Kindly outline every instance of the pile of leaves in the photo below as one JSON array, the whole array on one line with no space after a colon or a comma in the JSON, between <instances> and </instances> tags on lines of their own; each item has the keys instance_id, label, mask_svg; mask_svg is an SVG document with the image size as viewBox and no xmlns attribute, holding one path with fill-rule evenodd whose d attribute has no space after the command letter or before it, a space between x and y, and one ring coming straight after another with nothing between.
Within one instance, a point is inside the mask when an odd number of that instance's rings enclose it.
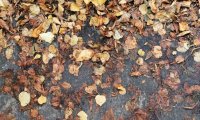
<instances>
[{"instance_id":1,"label":"pile of leaves","mask_svg":"<svg viewBox=\"0 0 200 120\"><path fill-rule=\"evenodd\" d=\"M183 82L184 88L181 84L180 71L176 69L180 66L184 67L186 61L189 59L194 63L197 71L199 71L200 55L200 8L200 0L184 0L186 1L170 0L70 0L0 0L0 51L8 61L20 67L15 72L12 68L1 73L1 76L5 78L4 86L1 89L2 92L15 96L18 100L22 110L29 110L31 118L46 119L37 111L36 106L46 104L48 100L54 108L65 108L65 119L74 119L87 120L88 116L86 112L81 109L75 113L75 108L80 104L82 96L86 95L89 101L93 101L100 107L106 103L107 93L99 94L97 88L104 89L112 87L114 91L112 96L124 95L133 91L136 93L132 99L125 104L127 111L135 113L128 117L140 120L148 120L151 109L155 110L160 109L167 111L171 110L170 98L173 98L173 102L181 102L184 94L190 95L194 92L200 92L200 85L189 85ZM138 98L142 92L138 89L126 88L122 83L121 75L124 70L124 59L133 59L132 70L129 75L133 77L150 76L156 79L159 87L157 92L153 94L148 107L142 110L137 104ZM93 84L83 84L81 88L77 90L72 94L66 94L66 91L73 87L66 79L63 83L63 73L66 69L71 74L75 76L79 76L79 70L85 64L91 66L93 70L92 76L93 80ZM98 31L100 42L92 38L86 40L79 34L87 24ZM104 119L114 119L113 109L109 109L105 114ZM102 76L109 71L114 71L113 76L106 78L106 82L102 82ZM146 37L151 36L154 40L148 40L144 43L140 42L140 38ZM161 77L161 70L165 68L168 72L165 78ZM170 92L180 90L182 94L171 96ZM68 66L64 65L67 61L71 61ZM161 36L157 40L156 36ZM87 32L85 35L90 36ZM122 115L120 119L124 119Z\"/></svg>"}]
</instances>

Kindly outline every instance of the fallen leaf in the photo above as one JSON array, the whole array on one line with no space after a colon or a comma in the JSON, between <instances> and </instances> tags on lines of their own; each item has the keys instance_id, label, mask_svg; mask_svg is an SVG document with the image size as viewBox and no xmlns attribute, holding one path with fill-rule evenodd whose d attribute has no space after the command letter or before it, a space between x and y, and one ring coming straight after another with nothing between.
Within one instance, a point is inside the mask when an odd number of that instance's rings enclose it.
<instances>
[{"instance_id":1,"label":"fallen leaf","mask_svg":"<svg viewBox=\"0 0 200 120\"><path fill-rule=\"evenodd\" d=\"M27 106L30 102L31 98L30 95L31 94L25 91L23 91L19 94L18 98L20 102L20 105L23 107Z\"/></svg>"},{"instance_id":2,"label":"fallen leaf","mask_svg":"<svg viewBox=\"0 0 200 120\"><path fill-rule=\"evenodd\" d=\"M9 27L7 23L2 19L0 19L0 28L2 28L8 31L9 31Z\"/></svg>"},{"instance_id":3,"label":"fallen leaf","mask_svg":"<svg viewBox=\"0 0 200 120\"><path fill-rule=\"evenodd\" d=\"M95 99L97 104L100 106L102 106L106 101L106 97L103 95L96 95Z\"/></svg>"},{"instance_id":4,"label":"fallen leaf","mask_svg":"<svg viewBox=\"0 0 200 120\"><path fill-rule=\"evenodd\" d=\"M38 99L39 100L37 100L40 105L41 105L47 102L47 100L46 96L41 95Z\"/></svg>"},{"instance_id":5,"label":"fallen leaf","mask_svg":"<svg viewBox=\"0 0 200 120\"><path fill-rule=\"evenodd\" d=\"M99 67L94 67L94 72L92 72L96 75L103 75L101 74L105 73L106 70L104 66L100 65Z\"/></svg>"},{"instance_id":6,"label":"fallen leaf","mask_svg":"<svg viewBox=\"0 0 200 120\"><path fill-rule=\"evenodd\" d=\"M74 65L75 64L70 64L68 65L69 73L75 75L73 76L78 76L80 66Z\"/></svg>"},{"instance_id":7,"label":"fallen leaf","mask_svg":"<svg viewBox=\"0 0 200 120\"><path fill-rule=\"evenodd\" d=\"M126 40L125 41L125 47L129 48L127 49L132 49L136 48L137 44L136 38L131 36L128 36Z\"/></svg>"},{"instance_id":8,"label":"fallen leaf","mask_svg":"<svg viewBox=\"0 0 200 120\"><path fill-rule=\"evenodd\" d=\"M78 115L80 120L87 120L88 115L83 111L81 111L76 115Z\"/></svg>"},{"instance_id":9,"label":"fallen leaf","mask_svg":"<svg viewBox=\"0 0 200 120\"><path fill-rule=\"evenodd\" d=\"M73 110L70 108L66 108L65 113L65 119L69 119L69 116L72 115Z\"/></svg>"},{"instance_id":10,"label":"fallen leaf","mask_svg":"<svg viewBox=\"0 0 200 120\"><path fill-rule=\"evenodd\" d=\"M13 47L9 47L11 48L7 48L5 52L6 58L6 59L10 60L8 59L11 59L14 51L13 52Z\"/></svg>"},{"instance_id":11,"label":"fallen leaf","mask_svg":"<svg viewBox=\"0 0 200 120\"><path fill-rule=\"evenodd\" d=\"M147 5L145 4L143 4L139 6L139 10L141 13L143 15L147 14L148 10L147 12Z\"/></svg>"},{"instance_id":12,"label":"fallen leaf","mask_svg":"<svg viewBox=\"0 0 200 120\"><path fill-rule=\"evenodd\" d=\"M159 58L162 57L162 50L161 46L154 46L152 51L152 55L153 54L155 58Z\"/></svg>"},{"instance_id":13,"label":"fallen leaf","mask_svg":"<svg viewBox=\"0 0 200 120\"><path fill-rule=\"evenodd\" d=\"M35 5L31 5L29 9L30 9L30 13L33 15L38 15L40 12L40 7L38 5L34 4Z\"/></svg>"},{"instance_id":14,"label":"fallen leaf","mask_svg":"<svg viewBox=\"0 0 200 120\"><path fill-rule=\"evenodd\" d=\"M77 49L73 51L73 57L74 57L76 61L82 61L91 59L94 54L94 51L90 49L77 50Z\"/></svg>"},{"instance_id":15,"label":"fallen leaf","mask_svg":"<svg viewBox=\"0 0 200 120\"><path fill-rule=\"evenodd\" d=\"M53 34L50 32L45 32L47 33L43 33L39 34L39 38L44 41L49 43L53 43L52 42L54 39L54 34Z\"/></svg>"},{"instance_id":16,"label":"fallen leaf","mask_svg":"<svg viewBox=\"0 0 200 120\"><path fill-rule=\"evenodd\" d=\"M71 84L67 82L63 82L62 84L61 82L61 86L65 89L67 89L71 88Z\"/></svg>"},{"instance_id":17,"label":"fallen leaf","mask_svg":"<svg viewBox=\"0 0 200 120\"><path fill-rule=\"evenodd\" d=\"M91 1L92 0L84 0L85 4L88 5Z\"/></svg>"},{"instance_id":18,"label":"fallen leaf","mask_svg":"<svg viewBox=\"0 0 200 120\"><path fill-rule=\"evenodd\" d=\"M107 0L91 0L91 1L95 6L99 6L103 5L106 1Z\"/></svg>"},{"instance_id":19,"label":"fallen leaf","mask_svg":"<svg viewBox=\"0 0 200 120\"><path fill-rule=\"evenodd\" d=\"M180 63L184 62L185 59L184 58L182 55L178 55L175 59L176 63Z\"/></svg>"},{"instance_id":20,"label":"fallen leaf","mask_svg":"<svg viewBox=\"0 0 200 120\"><path fill-rule=\"evenodd\" d=\"M122 38L124 36L117 30L115 30L113 37L115 40L118 40Z\"/></svg>"},{"instance_id":21,"label":"fallen leaf","mask_svg":"<svg viewBox=\"0 0 200 120\"><path fill-rule=\"evenodd\" d=\"M126 94L126 90L121 84L118 84L114 86L119 90L119 94L123 95Z\"/></svg>"},{"instance_id":22,"label":"fallen leaf","mask_svg":"<svg viewBox=\"0 0 200 120\"><path fill-rule=\"evenodd\" d=\"M189 27L187 22L180 22L179 25L179 29L180 31L184 31L189 30Z\"/></svg>"},{"instance_id":23,"label":"fallen leaf","mask_svg":"<svg viewBox=\"0 0 200 120\"><path fill-rule=\"evenodd\" d=\"M179 37L180 37L188 34L192 32L190 31L184 31L180 33L176 36Z\"/></svg>"},{"instance_id":24,"label":"fallen leaf","mask_svg":"<svg viewBox=\"0 0 200 120\"><path fill-rule=\"evenodd\" d=\"M193 54L194 58L195 63L196 62L200 62L200 51L196 52Z\"/></svg>"},{"instance_id":25,"label":"fallen leaf","mask_svg":"<svg viewBox=\"0 0 200 120\"><path fill-rule=\"evenodd\" d=\"M70 40L69 44L72 46L76 45L78 42L78 37L76 35L72 35L72 36Z\"/></svg>"},{"instance_id":26,"label":"fallen leaf","mask_svg":"<svg viewBox=\"0 0 200 120\"><path fill-rule=\"evenodd\" d=\"M178 43L178 47L176 49L177 51L183 53L187 51L188 49L189 51L190 46L189 41L182 41Z\"/></svg>"},{"instance_id":27,"label":"fallen leaf","mask_svg":"<svg viewBox=\"0 0 200 120\"><path fill-rule=\"evenodd\" d=\"M75 2L71 3L70 8L70 10L75 12L80 11L80 7L75 3L73 3Z\"/></svg>"},{"instance_id":28,"label":"fallen leaf","mask_svg":"<svg viewBox=\"0 0 200 120\"><path fill-rule=\"evenodd\" d=\"M160 22L155 22L153 25L153 29L156 33L157 32L163 29L163 24Z\"/></svg>"},{"instance_id":29,"label":"fallen leaf","mask_svg":"<svg viewBox=\"0 0 200 120\"><path fill-rule=\"evenodd\" d=\"M136 64L141 65L143 65L144 61L143 58L139 57L136 61Z\"/></svg>"},{"instance_id":30,"label":"fallen leaf","mask_svg":"<svg viewBox=\"0 0 200 120\"><path fill-rule=\"evenodd\" d=\"M141 49L138 50L138 55L142 57L143 56L145 55L145 52Z\"/></svg>"},{"instance_id":31,"label":"fallen leaf","mask_svg":"<svg viewBox=\"0 0 200 120\"><path fill-rule=\"evenodd\" d=\"M85 86L85 91L90 94L91 94L96 91L97 91L97 87L96 84L92 84L94 85L90 85L86 87Z\"/></svg>"}]
</instances>

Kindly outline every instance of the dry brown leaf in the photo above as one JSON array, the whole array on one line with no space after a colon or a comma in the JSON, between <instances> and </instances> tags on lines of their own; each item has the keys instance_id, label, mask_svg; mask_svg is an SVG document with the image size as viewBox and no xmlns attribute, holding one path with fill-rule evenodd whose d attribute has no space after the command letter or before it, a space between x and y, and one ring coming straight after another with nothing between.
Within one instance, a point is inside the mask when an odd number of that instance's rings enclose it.
<instances>
[{"instance_id":1,"label":"dry brown leaf","mask_svg":"<svg viewBox=\"0 0 200 120\"><path fill-rule=\"evenodd\" d=\"M41 105L47 102L47 100L46 96L41 95L38 99L39 100L37 100L40 105Z\"/></svg>"},{"instance_id":2,"label":"dry brown leaf","mask_svg":"<svg viewBox=\"0 0 200 120\"><path fill-rule=\"evenodd\" d=\"M100 106L102 106L106 101L106 97L103 95L98 95L95 97L96 103Z\"/></svg>"},{"instance_id":3,"label":"dry brown leaf","mask_svg":"<svg viewBox=\"0 0 200 120\"><path fill-rule=\"evenodd\" d=\"M2 19L0 19L0 28L2 28L8 31L9 31L9 27L7 23Z\"/></svg>"},{"instance_id":4,"label":"dry brown leaf","mask_svg":"<svg viewBox=\"0 0 200 120\"><path fill-rule=\"evenodd\" d=\"M23 91L19 94L18 98L20 102L20 105L23 107L27 106L30 102L31 98L30 95L31 94L25 91Z\"/></svg>"},{"instance_id":5,"label":"dry brown leaf","mask_svg":"<svg viewBox=\"0 0 200 120\"><path fill-rule=\"evenodd\" d=\"M62 84L61 82L61 86L65 89L67 89L71 88L71 84L67 82L63 82Z\"/></svg>"}]
</instances>

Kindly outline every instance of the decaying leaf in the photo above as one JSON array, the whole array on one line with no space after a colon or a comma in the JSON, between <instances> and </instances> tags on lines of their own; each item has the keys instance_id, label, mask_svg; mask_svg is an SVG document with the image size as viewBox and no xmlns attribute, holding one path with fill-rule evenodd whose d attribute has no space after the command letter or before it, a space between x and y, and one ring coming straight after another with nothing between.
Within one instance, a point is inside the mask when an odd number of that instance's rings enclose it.
<instances>
[{"instance_id":1,"label":"decaying leaf","mask_svg":"<svg viewBox=\"0 0 200 120\"><path fill-rule=\"evenodd\" d=\"M161 46L154 46L152 52L155 58L158 58L162 57L162 50Z\"/></svg>"},{"instance_id":2,"label":"decaying leaf","mask_svg":"<svg viewBox=\"0 0 200 120\"><path fill-rule=\"evenodd\" d=\"M23 91L19 94L18 98L20 102L20 105L23 107L27 106L30 102L31 98L30 95L31 94L25 91Z\"/></svg>"},{"instance_id":3,"label":"decaying leaf","mask_svg":"<svg viewBox=\"0 0 200 120\"><path fill-rule=\"evenodd\" d=\"M106 97L103 95L98 95L95 97L96 103L100 106L102 106L106 101Z\"/></svg>"},{"instance_id":4,"label":"decaying leaf","mask_svg":"<svg viewBox=\"0 0 200 120\"><path fill-rule=\"evenodd\" d=\"M82 61L91 59L94 54L94 51L90 49L86 49L78 50L77 49L73 51L73 57L74 57L76 61Z\"/></svg>"},{"instance_id":5,"label":"decaying leaf","mask_svg":"<svg viewBox=\"0 0 200 120\"><path fill-rule=\"evenodd\" d=\"M194 57L194 61L196 62L200 62L200 51L196 52L195 51L193 55Z\"/></svg>"},{"instance_id":6,"label":"decaying leaf","mask_svg":"<svg viewBox=\"0 0 200 120\"><path fill-rule=\"evenodd\" d=\"M38 103L41 105L47 102L47 100L46 96L41 95L38 99Z\"/></svg>"},{"instance_id":7,"label":"decaying leaf","mask_svg":"<svg viewBox=\"0 0 200 120\"><path fill-rule=\"evenodd\" d=\"M46 41L44 42L52 43L52 42L54 39L54 34L53 34L50 32L45 32L47 33L43 33L39 34L39 37L40 39Z\"/></svg>"},{"instance_id":8,"label":"decaying leaf","mask_svg":"<svg viewBox=\"0 0 200 120\"><path fill-rule=\"evenodd\" d=\"M88 115L83 111L81 111L76 115L78 115L80 120L87 120Z\"/></svg>"}]
</instances>

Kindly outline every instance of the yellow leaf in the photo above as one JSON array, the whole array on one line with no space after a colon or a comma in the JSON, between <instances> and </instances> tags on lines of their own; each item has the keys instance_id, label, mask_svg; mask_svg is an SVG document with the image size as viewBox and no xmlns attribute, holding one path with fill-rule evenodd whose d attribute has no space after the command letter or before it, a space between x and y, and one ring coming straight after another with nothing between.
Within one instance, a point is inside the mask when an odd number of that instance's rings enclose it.
<instances>
[{"instance_id":1,"label":"yellow leaf","mask_svg":"<svg viewBox=\"0 0 200 120\"><path fill-rule=\"evenodd\" d=\"M47 102L47 100L46 96L41 95L38 99L38 103L41 105Z\"/></svg>"},{"instance_id":2,"label":"yellow leaf","mask_svg":"<svg viewBox=\"0 0 200 120\"><path fill-rule=\"evenodd\" d=\"M98 95L95 97L96 103L100 106L102 106L106 101L106 97L103 95Z\"/></svg>"},{"instance_id":3,"label":"yellow leaf","mask_svg":"<svg viewBox=\"0 0 200 120\"><path fill-rule=\"evenodd\" d=\"M147 14L147 5L145 4L143 4L139 6L139 10L143 16L144 15Z\"/></svg>"},{"instance_id":4,"label":"yellow leaf","mask_svg":"<svg viewBox=\"0 0 200 120\"><path fill-rule=\"evenodd\" d=\"M107 0L91 0L91 1L95 6L99 6L103 5L106 1Z\"/></svg>"},{"instance_id":5,"label":"yellow leaf","mask_svg":"<svg viewBox=\"0 0 200 120\"><path fill-rule=\"evenodd\" d=\"M20 93L18 97L21 105L23 107L29 104L30 102L31 96L30 98L30 93L29 93L25 91L24 91Z\"/></svg>"},{"instance_id":6,"label":"yellow leaf","mask_svg":"<svg viewBox=\"0 0 200 120\"><path fill-rule=\"evenodd\" d=\"M77 115L79 116L80 120L87 120L87 116L88 116L84 111L80 111Z\"/></svg>"},{"instance_id":7,"label":"yellow leaf","mask_svg":"<svg viewBox=\"0 0 200 120\"><path fill-rule=\"evenodd\" d=\"M84 0L84 1L86 5L90 3L92 1L90 0Z\"/></svg>"},{"instance_id":8,"label":"yellow leaf","mask_svg":"<svg viewBox=\"0 0 200 120\"><path fill-rule=\"evenodd\" d=\"M189 30L189 27L187 22L180 22L179 25L179 29L180 31L184 31Z\"/></svg>"},{"instance_id":9,"label":"yellow leaf","mask_svg":"<svg viewBox=\"0 0 200 120\"><path fill-rule=\"evenodd\" d=\"M121 85L117 85L117 89L119 90L119 94L123 95L126 94L126 89Z\"/></svg>"},{"instance_id":10,"label":"yellow leaf","mask_svg":"<svg viewBox=\"0 0 200 120\"><path fill-rule=\"evenodd\" d=\"M76 60L77 61L82 61L91 59L94 53L94 51L90 49L85 49L83 50L74 50L73 52L73 56Z\"/></svg>"},{"instance_id":11,"label":"yellow leaf","mask_svg":"<svg viewBox=\"0 0 200 120\"><path fill-rule=\"evenodd\" d=\"M75 12L80 11L80 7L75 3L71 3L70 8L70 10Z\"/></svg>"},{"instance_id":12,"label":"yellow leaf","mask_svg":"<svg viewBox=\"0 0 200 120\"><path fill-rule=\"evenodd\" d=\"M138 50L138 55L140 56L144 56L145 54L145 52L141 49Z\"/></svg>"}]
</instances>

